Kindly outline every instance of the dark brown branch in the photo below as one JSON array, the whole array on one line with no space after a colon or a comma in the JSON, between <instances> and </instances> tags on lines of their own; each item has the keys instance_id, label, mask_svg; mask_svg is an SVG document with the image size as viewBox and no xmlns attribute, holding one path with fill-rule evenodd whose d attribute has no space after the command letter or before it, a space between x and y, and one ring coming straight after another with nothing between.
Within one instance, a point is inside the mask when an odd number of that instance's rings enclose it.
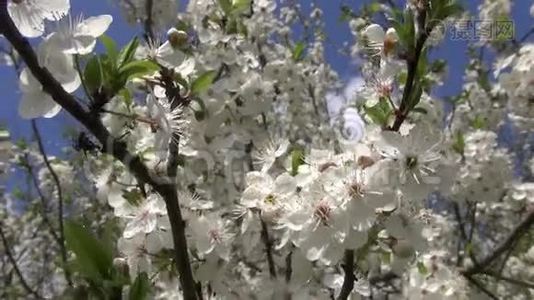
<instances>
[{"instance_id":1,"label":"dark brown branch","mask_svg":"<svg viewBox=\"0 0 534 300\"><path fill-rule=\"evenodd\" d=\"M153 4L154 4L153 0L146 0L145 5L145 11L147 16L146 17L143 24L145 33L145 40L148 42L154 41L153 22L152 14L153 10Z\"/></svg>"},{"instance_id":2,"label":"dark brown branch","mask_svg":"<svg viewBox=\"0 0 534 300\"><path fill-rule=\"evenodd\" d=\"M269 271L271 278L275 278L277 277L275 265L272 252L272 242L270 238L267 226L260 213L260 216L259 216L261 224L261 234L262 240L265 246L265 250L267 258L268 265Z\"/></svg>"},{"instance_id":3,"label":"dark brown branch","mask_svg":"<svg viewBox=\"0 0 534 300\"><path fill-rule=\"evenodd\" d=\"M114 138L104 126L97 115L86 110L68 93L63 89L61 85L46 68L40 66L36 55L28 41L22 36L12 21L7 11L7 0L0 0L0 31L18 52L34 76L41 84L45 92L52 96L55 102L86 127L102 145L102 151L112 156L123 163L135 177L140 185L149 184L165 201L172 231L176 261L185 300L196 300L195 284L188 256L188 252L185 234L185 225L182 218L178 202L176 187L165 178L154 178L139 156L133 155L127 150L127 145L123 142Z\"/></svg>"},{"instance_id":4,"label":"dark brown branch","mask_svg":"<svg viewBox=\"0 0 534 300\"><path fill-rule=\"evenodd\" d=\"M425 32L422 32L418 38L416 44L415 51L413 56L409 56L407 60L407 66L408 70L406 82L403 93L400 105L398 110L396 116L394 123L389 129L393 131L398 131L405 120L408 116L409 112L408 102L411 98L415 82L416 72L417 74L417 68L424 45L429 35Z\"/></svg>"},{"instance_id":5,"label":"dark brown branch","mask_svg":"<svg viewBox=\"0 0 534 300\"><path fill-rule=\"evenodd\" d=\"M343 268L345 275L340 294L338 298L340 300L347 300L350 295L354 287L354 282L356 279L354 273L354 250L348 248L345 252L344 257Z\"/></svg>"},{"instance_id":6,"label":"dark brown branch","mask_svg":"<svg viewBox=\"0 0 534 300\"><path fill-rule=\"evenodd\" d=\"M458 224L458 230L460 233L459 237L460 239L458 245L458 260L457 265L460 266L461 262L460 250L463 246L464 250L467 244L471 243L474 231L475 226L476 202L473 208L474 210L471 215L471 227L469 232L466 231L464 218L462 218L459 205L455 202L453 206L454 213ZM478 265L478 261L475 256L471 249L467 249L468 254L474 265Z\"/></svg>"},{"instance_id":7,"label":"dark brown branch","mask_svg":"<svg viewBox=\"0 0 534 300\"><path fill-rule=\"evenodd\" d=\"M489 254L479 262L479 264L472 267L463 272L464 275L470 275L483 272L487 268L498 258L509 249L510 246L522 237L525 232L527 232L534 223L534 211L528 213L521 223L520 223L515 227L507 238L496 248Z\"/></svg>"},{"instance_id":8,"label":"dark brown branch","mask_svg":"<svg viewBox=\"0 0 534 300\"><path fill-rule=\"evenodd\" d=\"M466 276L467 280L471 283L490 298L494 300L498 300L500 299L496 296L489 290L480 282L476 279L470 276Z\"/></svg>"},{"instance_id":9,"label":"dark brown branch","mask_svg":"<svg viewBox=\"0 0 534 300\"><path fill-rule=\"evenodd\" d=\"M60 249L66 280L70 287L72 285L71 275L67 265L67 252L65 244L64 230L64 226L63 205L64 204L63 193L58 175L53 168L49 160L43 145L41 136L36 124L36 120L32 120L31 122L34 135L35 135L40 153L46 166L52 177L56 187L58 195L58 215L59 233L59 237L58 241Z\"/></svg>"},{"instance_id":10,"label":"dark brown branch","mask_svg":"<svg viewBox=\"0 0 534 300\"><path fill-rule=\"evenodd\" d=\"M3 230L4 224L0 222L0 237L2 241L4 247L4 251L9 260L12 265L14 270L18 277L21 284L26 291L33 296L38 299L43 299L40 295L29 286L23 275L18 267L17 262L13 256L10 249L9 244Z\"/></svg>"}]
</instances>

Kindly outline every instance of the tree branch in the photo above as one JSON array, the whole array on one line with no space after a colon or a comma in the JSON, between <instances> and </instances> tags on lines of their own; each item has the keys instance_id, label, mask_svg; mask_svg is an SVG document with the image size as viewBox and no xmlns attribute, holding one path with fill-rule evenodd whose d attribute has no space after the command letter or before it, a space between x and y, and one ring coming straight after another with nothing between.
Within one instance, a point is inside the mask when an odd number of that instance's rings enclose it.
<instances>
[{"instance_id":1,"label":"tree branch","mask_svg":"<svg viewBox=\"0 0 534 300\"><path fill-rule=\"evenodd\" d=\"M0 237L2 241L4 248L5 253L7 256L9 260L12 265L15 272L19 278L19 280L25 290L36 298L39 299L43 299L40 295L29 286L23 275L18 267L17 263L11 252L8 241L7 240L3 231L4 224L0 222Z\"/></svg>"},{"instance_id":2,"label":"tree branch","mask_svg":"<svg viewBox=\"0 0 534 300\"><path fill-rule=\"evenodd\" d=\"M340 300L347 300L354 287L355 276L354 273L354 250L350 249L345 250L343 267L344 273L344 279L339 297L337 298Z\"/></svg>"},{"instance_id":3,"label":"tree branch","mask_svg":"<svg viewBox=\"0 0 534 300\"><path fill-rule=\"evenodd\" d=\"M534 223L534 211L528 213L521 223L520 223L515 227L507 238L496 248L476 265L468 269L463 272L464 275L470 275L483 272L487 268L501 255L506 252L508 248L524 234Z\"/></svg>"},{"instance_id":4,"label":"tree branch","mask_svg":"<svg viewBox=\"0 0 534 300\"><path fill-rule=\"evenodd\" d=\"M46 166L52 177L56 187L58 195L58 213L59 235L59 239L58 241L60 249L66 280L70 287L72 286L72 282L69 269L67 267L67 251L65 245L64 228L63 205L64 203L63 194L60 181L58 176L51 164L45 151L40 133L37 127L35 119L31 121L33 131L38 144L38 147L44 162Z\"/></svg>"},{"instance_id":5,"label":"tree branch","mask_svg":"<svg viewBox=\"0 0 534 300\"><path fill-rule=\"evenodd\" d=\"M466 276L467 280L470 282L482 292L488 296L490 298L494 300L498 300L500 299L496 296L489 290L480 282L476 279L470 276Z\"/></svg>"},{"instance_id":6,"label":"tree branch","mask_svg":"<svg viewBox=\"0 0 534 300\"><path fill-rule=\"evenodd\" d=\"M129 153L126 143L114 138L100 121L99 116L86 110L68 93L63 89L61 85L46 68L40 66L36 55L28 41L22 36L12 21L7 11L7 0L0 0L0 31L18 52L34 76L41 84L45 92L51 95L53 99L57 103L90 131L102 145L102 151L113 156L124 164L135 177L140 185L149 184L165 201L168 214L171 224L174 245L176 264L179 273L185 300L196 300L195 284L188 256L188 252L185 234L185 225L182 218L177 198L176 186L169 182L167 178L160 178L154 177L138 156Z\"/></svg>"},{"instance_id":7,"label":"tree branch","mask_svg":"<svg viewBox=\"0 0 534 300\"><path fill-rule=\"evenodd\" d=\"M403 123L407 117L409 113L408 102L411 96L414 86L418 63L425 43L429 35L425 32L422 32L418 38L416 43L415 52L414 56L407 59L407 66L408 70L406 82L403 93L400 105L398 110L396 116L394 123L389 129L393 131L398 131Z\"/></svg>"},{"instance_id":8,"label":"tree branch","mask_svg":"<svg viewBox=\"0 0 534 300\"><path fill-rule=\"evenodd\" d=\"M260 213L260 216L259 216L261 224L261 234L262 240L265 246L265 252L266 252L269 271L271 278L275 278L277 277L275 265L272 253L272 242L270 238L267 226Z\"/></svg>"},{"instance_id":9,"label":"tree branch","mask_svg":"<svg viewBox=\"0 0 534 300\"><path fill-rule=\"evenodd\" d=\"M152 14L153 8L153 4L154 4L153 0L146 0L145 5L145 11L147 15L145 19L143 24L145 33L145 39L148 43L149 42L154 40L153 23Z\"/></svg>"}]
</instances>

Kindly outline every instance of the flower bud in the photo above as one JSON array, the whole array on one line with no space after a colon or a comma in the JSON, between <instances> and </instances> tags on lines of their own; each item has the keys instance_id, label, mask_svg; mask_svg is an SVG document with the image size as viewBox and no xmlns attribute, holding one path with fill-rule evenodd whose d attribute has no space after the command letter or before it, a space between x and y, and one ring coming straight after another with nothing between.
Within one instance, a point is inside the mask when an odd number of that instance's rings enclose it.
<instances>
[{"instance_id":1,"label":"flower bud","mask_svg":"<svg viewBox=\"0 0 534 300\"><path fill-rule=\"evenodd\" d=\"M189 37L188 36L186 32L178 30L174 28L171 28L167 33L167 38L171 45L174 49L180 49L187 45Z\"/></svg>"}]
</instances>

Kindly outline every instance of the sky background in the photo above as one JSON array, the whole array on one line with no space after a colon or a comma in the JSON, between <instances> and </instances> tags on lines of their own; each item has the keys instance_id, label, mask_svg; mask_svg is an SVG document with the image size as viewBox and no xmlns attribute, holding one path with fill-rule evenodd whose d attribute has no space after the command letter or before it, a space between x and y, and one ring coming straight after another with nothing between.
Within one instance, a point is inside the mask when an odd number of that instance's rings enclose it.
<instances>
[{"instance_id":1,"label":"sky background","mask_svg":"<svg viewBox=\"0 0 534 300\"><path fill-rule=\"evenodd\" d=\"M357 75L357 67L347 62L348 58L338 53L344 42L354 40L346 22L339 22L340 6L344 4L355 8L368 1L348 0L319 0L318 3L324 13L324 19L326 23L326 31L329 41L326 46L326 59L345 81L349 81ZM31 138L31 131L30 122L19 117L17 111L18 102L20 97L17 75L11 67L0 66L0 89L1 93L0 118L0 124L7 126L14 140L24 137ZM439 48L431 53L431 57L445 59L448 63L449 72L443 86L435 88L435 96L441 98L454 95L461 91L463 76L467 62L467 42L453 41L447 35ZM104 14L111 14L114 18L107 34L115 39L119 45L123 45L140 32L140 28L129 26L121 16L119 9L115 1L105 0L71 0L71 14L89 16ZM58 155L66 144L64 137L65 130L78 125L63 111L53 119L37 119L47 152ZM529 11L532 0L514 0L512 15L515 25L515 34L518 38L524 35L533 25L533 20L530 16ZM464 7L474 12L481 1L463 0ZM303 7L309 7L309 1L302 0ZM181 10L185 5L186 1L182 1ZM487 57L491 59L491 54Z\"/></svg>"}]
</instances>

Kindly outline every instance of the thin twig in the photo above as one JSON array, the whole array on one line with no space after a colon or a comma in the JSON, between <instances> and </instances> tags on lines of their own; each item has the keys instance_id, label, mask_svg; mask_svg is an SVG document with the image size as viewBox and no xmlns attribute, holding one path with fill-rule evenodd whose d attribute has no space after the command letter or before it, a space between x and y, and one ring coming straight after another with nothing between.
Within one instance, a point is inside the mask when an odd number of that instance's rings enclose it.
<instances>
[{"instance_id":1,"label":"thin twig","mask_svg":"<svg viewBox=\"0 0 534 300\"><path fill-rule=\"evenodd\" d=\"M58 195L58 212L59 236L59 244L65 275L66 280L70 287L72 283L70 272L67 267L67 252L65 244L64 227L63 205L64 205L63 193L59 177L53 168L49 160L43 145L41 136L36 123L35 118L31 122L34 135L35 135L40 153L47 168L52 177L56 187Z\"/></svg>"},{"instance_id":2,"label":"thin twig","mask_svg":"<svg viewBox=\"0 0 534 300\"><path fill-rule=\"evenodd\" d=\"M259 216L261 224L261 234L262 240L265 246L265 250L267 258L268 265L269 271L271 278L275 278L277 277L275 265L272 252L272 242L270 238L267 226L260 213Z\"/></svg>"},{"instance_id":3,"label":"thin twig","mask_svg":"<svg viewBox=\"0 0 534 300\"><path fill-rule=\"evenodd\" d=\"M6 237L3 231L4 224L0 223L0 235L4 247L4 251L13 267L13 268L15 272L19 278L19 280L25 290L36 298L38 299L42 299L42 297L35 291L29 286L23 275L18 267L17 263L12 254Z\"/></svg>"},{"instance_id":4,"label":"thin twig","mask_svg":"<svg viewBox=\"0 0 534 300\"><path fill-rule=\"evenodd\" d=\"M145 123L151 126L154 126L158 123L154 120L152 120L139 115L133 114L128 114L120 112L113 111L101 108L100 111L101 112L110 114L126 118L140 122Z\"/></svg>"},{"instance_id":5,"label":"thin twig","mask_svg":"<svg viewBox=\"0 0 534 300\"><path fill-rule=\"evenodd\" d=\"M50 233L56 242L60 245L60 239L47 215L47 205L48 201L44 195L39 185L39 181L33 170L33 168L30 164L28 160L27 155L25 155L24 167L25 167L27 171L30 176L29 177L32 182L35 189L39 197L41 204L41 216L43 219L43 223L46 224L49 229Z\"/></svg>"},{"instance_id":6,"label":"thin twig","mask_svg":"<svg viewBox=\"0 0 534 300\"><path fill-rule=\"evenodd\" d=\"M487 268L501 255L506 252L515 241L522 237L522 236L534 223L534 211L528 213L521 223L516 226L505 240L489 254L484 258L477 264L463 272L465 275L469 275L479 273L483 271Z\"/></svg>"},{"instance_id":7,"label":"thin twig","mask_svg":"<svg viewBox=\"0 0 534 300\"><path fill-rule=\"evenodd\" d=\"M153 22L152 14L153 12L153 4L154 4L153 0L146 0L145 5L145 11L147 15L144 21L145 40L148 42L154 41Z\"/></svg>"},{"instance_id":8,"label":"thin twig","mask_svg":"<svg viewBox=\"0 0 534 300\"><path fill-rule=\"evenodd\" d=\"M488 296L490 298L494 300L498 300L500 299L496 296L484 286L484 285L474 278L470 276L466 276L466 277L468 280L470 282L482 292Z\"/></svg>"}]
</instances>

